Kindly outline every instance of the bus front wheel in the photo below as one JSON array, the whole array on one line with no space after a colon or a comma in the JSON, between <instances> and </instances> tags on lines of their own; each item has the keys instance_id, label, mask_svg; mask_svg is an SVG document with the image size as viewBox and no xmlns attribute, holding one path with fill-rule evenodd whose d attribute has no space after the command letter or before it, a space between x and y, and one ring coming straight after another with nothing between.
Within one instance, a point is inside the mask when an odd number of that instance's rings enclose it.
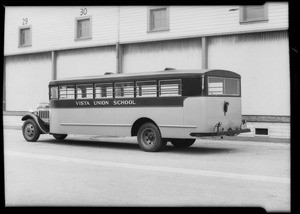
<instances>
[{"instance_id":1,"label":"bus front wheel","mask_svg":"<svg viewBox=\"0 0 300 214\"><path fill-rule=\"evenodd\" d=\"M67 136L67 134L53 134L53 137L58 140L62 140L66 138Z\"/></svg>"},{"instance_id":2,"label":"bus front wheel","mask_svg":"<svg viewBox=\"0 0 300 214\"><path fill-rule=\"evenodd\" d=\"M175 147L182 148L187 148L194 144L194 142L197 140L195 139L172 139L171 142Z\"/></svg>"},{"instance_id":3,"label":"bus front wheel","mask_svg":"<svg viewBox=\"0 0 300 214\"><path fill-rule=\"evenodd\" d=\"M139 129L137 135L138 143L141 149L148 152L154 152L158 151L163 148L166 144L166 141L162 139L160 131L158 127L154 124L149 122L142 125Z\"/></svg>"},{"instance_id":4,"label":"bus front wheel","mask_svg":"<svg viewBox=\"0 0 300 214\"><path fill-rule=\"evenodd\" d=\"M31 142L36 142L38 139L40 135L40 131L36 123L33 119L27 119L24 123L22 127L22 132L24 137L26 141Z\"/></svg>"}]
</instances>

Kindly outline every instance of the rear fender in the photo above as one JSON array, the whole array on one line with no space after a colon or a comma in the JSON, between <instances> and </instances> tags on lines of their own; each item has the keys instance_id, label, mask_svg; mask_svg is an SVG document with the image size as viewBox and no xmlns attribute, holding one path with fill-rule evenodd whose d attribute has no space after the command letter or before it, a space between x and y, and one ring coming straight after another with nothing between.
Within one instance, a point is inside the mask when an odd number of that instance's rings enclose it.
<instances>
[{"instance_id":1,"label":"rear fender","mask_svg":"<svg viewBox=\"0 0 300 214\"><path fill-rule=\"evenodd\" d=\"M44 121L43 121L36 115L32 113L28 113L24 116L23 116L21 120L24 121L26 121L28 119L33 119L36 123L41 133L45 134L49 133L49 129L48 125L46 125Z\"/></svg>"}]
</instances>

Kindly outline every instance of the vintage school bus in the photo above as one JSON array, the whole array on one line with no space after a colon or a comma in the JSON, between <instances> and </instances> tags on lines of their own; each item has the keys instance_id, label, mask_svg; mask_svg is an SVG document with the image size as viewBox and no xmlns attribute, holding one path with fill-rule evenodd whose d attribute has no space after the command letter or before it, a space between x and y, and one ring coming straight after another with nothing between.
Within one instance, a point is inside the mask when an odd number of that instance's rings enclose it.
<instances>
[{"instance_id":1,"label":"vintage school bus","mask_svg":"<svg viewBox=\"0 0 300 214\"><path fill-rule=\"evenodd\" d=\"M49 85L49 104L41 104L36 111L23 116L23 136L28 141L37 141L40 135L49 133L57 139L64 139L69 134L74 134L108 136L137 136L138 143L143 151L158 151L164 147L169 140L176 147L190 147L198 137L217 136L234 136L251 130L246 128L246 122L241 120L241 76L231 71L206 69L184 70L167 69L161 72L120 74L110 74L99 76L63 79L51 81Z\"/></svg>"}]
</instances>

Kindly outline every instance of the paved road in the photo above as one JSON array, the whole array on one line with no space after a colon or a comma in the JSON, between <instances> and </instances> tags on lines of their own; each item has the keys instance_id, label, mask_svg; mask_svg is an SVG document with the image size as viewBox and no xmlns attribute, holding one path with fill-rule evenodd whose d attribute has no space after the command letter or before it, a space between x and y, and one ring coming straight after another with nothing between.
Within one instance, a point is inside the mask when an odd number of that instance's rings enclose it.
<instances>
[{"instance_id":1,"label":"paved road","mask_svg":"<svg viewBox=\"0 0 300 214\"><path fill-rule=\"evenodd\" d=\"M29 143L24 140L20 130L4 129L5 179L5 197L7 206L127 206L256 206L263 207L268 211L290 211L290 147L289 143L251 142L243 141L197 140L193 146L187 149L178 149L168 144L165 150L157 153L149 153L141 151L136 142L136 138L121 138L117 139L70 135L63 141L58 141L49 135L41 135L39 142Z\"/></svg>"}]
</instances>

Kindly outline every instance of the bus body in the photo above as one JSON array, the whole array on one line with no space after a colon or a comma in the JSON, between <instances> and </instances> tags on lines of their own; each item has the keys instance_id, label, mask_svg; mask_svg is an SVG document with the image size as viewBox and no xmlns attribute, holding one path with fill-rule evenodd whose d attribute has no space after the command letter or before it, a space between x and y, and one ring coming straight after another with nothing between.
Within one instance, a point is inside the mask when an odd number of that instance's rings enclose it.
<instances>
[{"instance_id":1,"label":"bus body","mask_svg":"<svg viewBox=\"0 0 300 214\"><path fill-rule=\"evenodd\" d=\"M68 134L98 135L105 136L138 136L138 141L141 148L146 151L159 151L169 140L174 145L181 147L186 147L192 144L197 137L216 136L226 135L231 136L250 131L246 126L245 122L241 120L241 78L239 74L225 70L203 70L168 70L157 72L133 74L112 74L93 77L54 80L49 83L49 119L48 124L36 114L38 127L44 126L42 133L49 133L62 138ZM140 144L144 139L146 147ZM159 146L155 146L156 141L161 142ZM22 120L30 118L27 114Z\"/></svg>"}]
</instances>

